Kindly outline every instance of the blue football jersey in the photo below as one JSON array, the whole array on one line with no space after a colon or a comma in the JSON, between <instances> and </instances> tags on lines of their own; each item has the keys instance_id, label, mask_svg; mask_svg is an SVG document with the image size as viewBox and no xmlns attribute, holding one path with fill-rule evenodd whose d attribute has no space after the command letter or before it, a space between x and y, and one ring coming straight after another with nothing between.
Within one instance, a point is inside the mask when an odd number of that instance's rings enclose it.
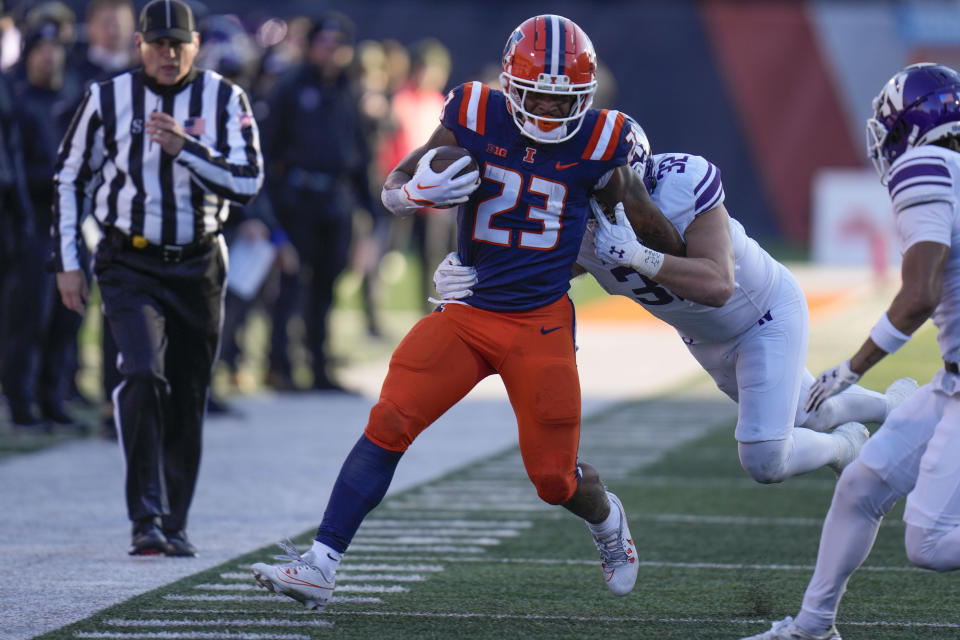
<instances>
[{"instance_id":1,"label":"blue football jersey","mask_svg":"<svg viewBox=\"0 0 960 640\"><path fill-rule=\"evenodd\" d=\"M497 311L521 311L541 307L558 299L568 291L571 272L590 213L588 199L602 177L618 166L626 164L631 145L626 115L614 110L589 110L578 133L568 141L552 144L539 144L521 134L508 111L505 95L478 82L470 82L457 87L448 95L440 122L454 134L459 145L467 149L479 165L482 183L458 212L458 252L464 264L475 266L479 278L467 303L481 309Z\"/></svg>"}]
</instances>

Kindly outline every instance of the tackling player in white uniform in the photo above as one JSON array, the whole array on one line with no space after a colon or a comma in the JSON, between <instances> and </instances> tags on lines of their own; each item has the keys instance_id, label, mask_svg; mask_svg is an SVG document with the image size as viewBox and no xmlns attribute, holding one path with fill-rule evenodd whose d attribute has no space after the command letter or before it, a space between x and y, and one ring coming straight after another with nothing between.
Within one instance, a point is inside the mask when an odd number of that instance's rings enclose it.
<instances>
[{"instance_id":1,"label":"tackling player in white uniform","mask_svg":"<svg viewBox=\"0 0 960 640\"><path fill-rule=\"evenodd\" d=\"M899 349L929 317L934 321L945 367L893 412L862 450L860 457L845 469L837 485L823 528L815 571L808 586L799 616L776 622L770 630L744 640L840 640L834 622L848 579L871 551L882 517L905 495L905 546L908 560L921 567L943 572L960 568L960 468L955 453L960 450L960 377L957 363L960 358L960 74L946 66L923 63L907 67L888 82L874 102L874 116L867 124L868 152L890 194L903 256L902 287L854 357L819 375L806 403L811 409L848 386L883 357Z\"/></svg>"},{"instance_id":2,"label":"tackling player in white uniform","mask_svg":"<svg viewBox=\"0 0 960 640\"><path fill-rule=\"evenodd\" d=\"M758 482L773 483L829 464L837 472L854 459L869 434L860 422L882 422L891 407L917 386L911 381L894 385L887 396L854 385L813 413L802 410L798 399L805 397L814 379L805 368L809 325L805 296L792 274L762 249L726 211L720 171L704 158L689 154L660 154L652 157L644 130L631 121L635 146L630 165L645 178L651 197L687 243L687 257L664 256L641 246L618 206L618 224L610 223L594 201L595 221L590 222L576 263L591 274L608 293L628 297L677 330L689 350L725 394L740 405L735 435L742 467ZM441 299L460 299L468 294L473 269L454 265L457 256L452 253L438 269L434 279Z\"/></svg>"}]
</instances>

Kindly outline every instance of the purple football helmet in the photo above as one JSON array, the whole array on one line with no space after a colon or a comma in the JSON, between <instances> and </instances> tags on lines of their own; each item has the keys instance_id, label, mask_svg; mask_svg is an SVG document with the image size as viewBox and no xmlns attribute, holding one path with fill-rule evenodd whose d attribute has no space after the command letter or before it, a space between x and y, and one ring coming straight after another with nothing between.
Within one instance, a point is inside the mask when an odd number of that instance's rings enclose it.
<instances>
[{"instance_id":1,"label":"purple football helmet","mask_svg":"<svg viewBox=\"0 0 960 640\"><path fill-rule=\"evenodd\" d=\"M642 178L647 182L652 172L652 151L650 142L645 132L639 124L627 115L627 123L628 133L625 138L632 144L627 159L628 165ZM648 189L652 188L648 183Z\"/></svg>"},{"instance_id":2,"label":"purple football helmet","mask_svg":"<svg viewBox=\"0 0 960 640\"><path fill-rule=\"evenodd\" d=\"M873 101L873 116L867 122L867 153L882 178L896 159L910 148L931 143L945 136L960 134L960 73L946 66L933 63L918 63L907 67L891 78Z\"/></svg>"}]
</instances>

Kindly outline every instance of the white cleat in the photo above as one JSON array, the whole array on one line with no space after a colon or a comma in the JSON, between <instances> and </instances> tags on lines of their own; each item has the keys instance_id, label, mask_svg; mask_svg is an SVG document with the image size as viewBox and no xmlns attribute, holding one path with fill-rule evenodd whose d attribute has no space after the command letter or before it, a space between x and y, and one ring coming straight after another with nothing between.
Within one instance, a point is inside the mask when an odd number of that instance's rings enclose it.
<instances>
[{"instance_id":1,"label":"white cleat","mask_svg":"<svg viewBox=\"0 0 960 640\"><path fill-rule=\"evenodd\" d=\"M321 569L310 562L313 556L301 556L293 544L278 543L287 554L275 556L279 560L288 560L285 564L275 565L256 563L251 566L251 572L259 585L273 592L287 596L304 604L305 608L322 612L335 589L335 575L327 575Z\"/></svg>"},{"instance_id":2,"label":"white cleat","mask_svg":"<svg viewBox=\"0 0 960 640\"><path fill-rule=\"evenodd\" d=\"M887 406L887 416L905 400L913 394L917 390L919 386L916 380L906 377L894 381L886 388L885 395Z\"/></svg>"},{"instance_id":3,"label":"white cleat","mask_svg":"<svg viewBox=\"0 0 960 640\"><path fill-rule=\"evenodd\" d=\"M763 633L747 637L741 638L741 640L842 640L840 635L835 626L833 626L825 633L821 635L817 635L811 634L799 628L789 615L783 620L773 623L771 629Z\"/></svg>"},{"instance_id":4,"label":"white cleat","mask_svg":"<svg viewBox=\"0 0 960 640\"><path fill-rule=\"evenodd\" d=\"M618 530L603 538L592 534L593 538L602 560L603 577L609 589L614 595L621 596L627 595L633 588L637 578L639 567L636 550L628 525L624 509L619 499L612 493L608 491L607 495L612 509L618 509L620 516L620 525Z\"/></svg>"},{"instance_id":5,"label":"white cleat","mask_svg":"<svg viewBox=\"0 0 960 640\"><path fill-rule=\"evenodd\" d=\"M837 461L827 465L839 476L845 467L857 458L863 445L871 435L863 424L856 422L849 422L836 427L831 434L837 439L840 451Z\"/></svg>"}]
</instances>

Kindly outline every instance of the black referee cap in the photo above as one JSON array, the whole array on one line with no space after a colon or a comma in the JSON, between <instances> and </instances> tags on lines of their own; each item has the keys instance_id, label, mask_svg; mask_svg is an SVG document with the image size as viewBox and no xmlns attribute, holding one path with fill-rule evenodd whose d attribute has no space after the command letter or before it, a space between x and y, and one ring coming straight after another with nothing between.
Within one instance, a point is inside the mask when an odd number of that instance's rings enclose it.
<instances>
[{"instance_id":1,"label":"black referee cap","mask_svg":"<svg viewBox=\"0 0 960 640\"><path fill-rule=\"evenodd\" d=\"M189 6L180 0L154 0L143 8L139 20L139 30L146 42L152 42L161 38L169 38L183 42L192 42L196 27L193 13Z\"/></svg>"}]
</instances>

